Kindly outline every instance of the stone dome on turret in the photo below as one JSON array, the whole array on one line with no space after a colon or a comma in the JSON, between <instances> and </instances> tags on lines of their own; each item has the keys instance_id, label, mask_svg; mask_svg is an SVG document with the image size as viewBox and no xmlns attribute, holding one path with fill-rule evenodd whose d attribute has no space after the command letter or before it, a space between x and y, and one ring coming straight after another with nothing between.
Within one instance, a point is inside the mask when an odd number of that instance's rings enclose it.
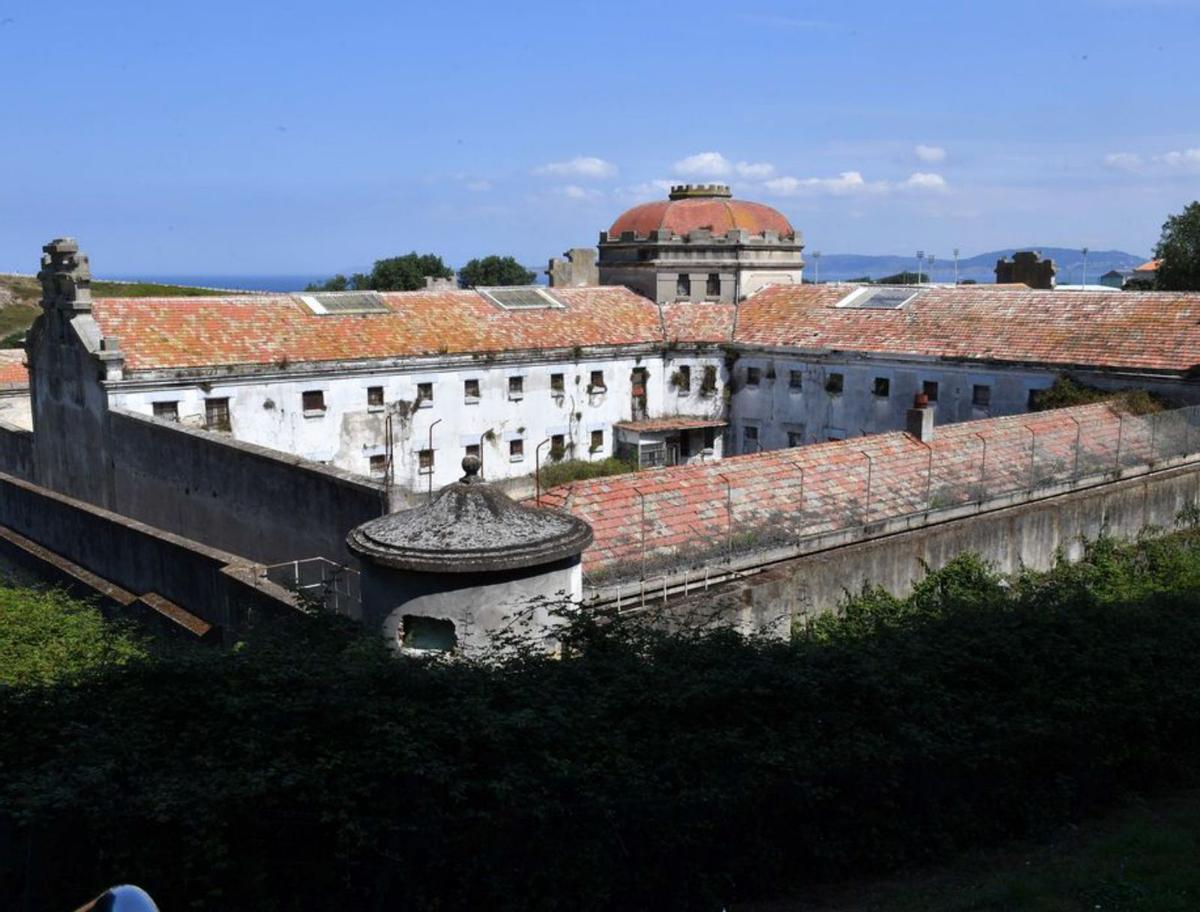
<instances>
[{"instance_id":1,"label":"stone dome on turret","mask_svg":"<svg viewBox=\"0 0 1200 912\"><path fill-rule=\"evenodd\" d=\"M557 510L520 505L479 476L479 458L470 455L463 460L464 477L442 489L431 504L391 514L362 524L350 532L347 540L350 549L366 560L399 570L438 573L473 573L535 567L578 556L592 542L592 529L587 523Z\"/></svg>"},{"instance_id":2,"label":"stone dome on turret","mask_svg":"<svg viewBox=\"0 0 1200 912\"><path fill-rule=\"evenodd\" d=\"M794 239L796 232L786 217L776 209L761 203L734 199L728 185L708 184L704 185L679 185L672 188L668 199L638 205L626 211L615 220L608 232L609 239L616 240L625 232L632 232L639 237L644 237L657 230L668 230L677 235L684 236L696 229L707 229L718 237L730 231L743 230L754 236L773 230L780 239Z\"/></svg>"}]
</instances>

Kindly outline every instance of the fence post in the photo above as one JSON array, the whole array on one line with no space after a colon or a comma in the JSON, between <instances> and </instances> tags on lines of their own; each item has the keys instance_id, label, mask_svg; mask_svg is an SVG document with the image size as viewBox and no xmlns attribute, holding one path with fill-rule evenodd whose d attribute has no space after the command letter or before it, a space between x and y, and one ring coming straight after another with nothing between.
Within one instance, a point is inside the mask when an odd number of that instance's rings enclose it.
<instances>
[{"instance_id":1,"label":"fence post","mask_svg":"<svg viewBox=\"0 0 1200 912\"><path fill-rule=\"evenodd\" d=\"M1023 425L1024 429L1030 432L1031 436L1031 444L1030 465L1028 486L1031 491L1036 486L1035 470L1036 448L1036 433L1032 428L1027 425Z\"/></svg>"},{"instance_id":2,"label":"fence post","mask_svg":"<svg viewBox=\"0 0 1200 912\"><path fill-rule=\"evenodd\" d=\"M1123 428L1125 417L1124 413L1119 416L1119 420L1116 450L1115 470L1118 475L1121 469L1121 463L1120 459L1123 434Z\"/></svg>"},{"instance_id":3,"label":"fence post","mask_svg":"<svg viewBox=\"0 0 1200 912\"><path fill-rule=\"evenodd\" d=\"M1074 455L1072 475L1073 480L1077 480L1079 476L1079 463L1081 439L1081 423L1072 415L1067 416L1076 424L1076 436L1074 448Z\"/></svg>"},{"instance_id":4,"label":"fence post","mask_svg":"<svg viewBox=\"0 0 1200 912\"><path fill-rule=\"evenodd\" d=\"M732 502L732 487L730 479L724 473L718 473L718 477L722 478L725 482L727 489L726 505L727 511L727 561L732 563L732 531L733 525Z\"/></svg>"},{"instance_id":5,"label":"fence post","mask_svg":"<svg viewBox=\"0 0 1200 912\"><path fill-rule=\"evenodd\" d=\"M868 465L862 522L865 526L869 521L869 514L871 487L873 470L873 460L869 453L864 450L859 451L868 460Z\"/></svg>"},{"instance_id":6,"label":"fence post","mask_svg":"<svg viewBox=\"0 0 1200 912\"><path fill-rule=\"evenodd\" d=\"M793 460L792 465L796 467L800 474L800 482L798 508L799 518L797 541L802 539L805 526L804 487L804 467Z\"/></svg>"},{"instance_id":7,"label":"fence post","mask_svg":"<svg viewBox=\"0 0 1200 912\"><path fill-rule=\"evenodd\" d=\"M931 482L933 455L933 449L932 445L918 438L913 438L928 450L927 473L924 498L926 512L931 508Z\"/></svg>"},{"instance_id":8,"label":"fence post","mask_svg":"<svg viewBox=\"0 0 1200 912\"><path fill-rule=\"evenodd\" d=\"M985 436L980 432L975 432L975 435L981 440L982 446L982 451L980 475L979 486L979 495L978 500L982 503L986 495L986 471L987 441Z\"/></svg>"},{"instance_id":9,"label":"fence post","mask_svg":"<svg viewBox=\"0 0 1200 912\"><path fill-rule=\"evenodd\" d=\"M635 486L633 489L640 499L640 550L641 564L640 577L644 584L645 577L646 555L646 543L645 539L646 535L645 522L645 495Z\"/></svg>"},{"instance_id":10,"label":"fence post","mask_svg":"<svg viewBox=\"0 0 1200 912\"><path fill-rule=\"evenodd\" d=\"M1150 431L1150 452L1148 460L1148 464L1153 465L1156 461L1156 423L1156 415L1152 413L1149 417Z\"/></svg>"}]
</instances>

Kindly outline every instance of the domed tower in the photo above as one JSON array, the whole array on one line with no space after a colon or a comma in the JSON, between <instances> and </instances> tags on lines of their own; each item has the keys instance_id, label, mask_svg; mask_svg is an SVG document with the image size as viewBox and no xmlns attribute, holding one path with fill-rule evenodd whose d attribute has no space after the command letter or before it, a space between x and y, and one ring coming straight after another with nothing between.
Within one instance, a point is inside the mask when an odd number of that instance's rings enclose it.
<instances>
[{"instance_id":1,"label":"domed tower","mask_svg":"<svg viewBox=\"0 0 1200 912\"><path fill-rule=\"evenodd\" d=\"M374 519L351 530L346 542L361 561L363 620L368 629L378 629L397 648L451 651L485 646L496 631L521 629L535 636L550 636L555 623L553 608L567 601L578 601L582 594L581 552L592 542L592 528L584 521L559 511L519 505L479 476L480 459L470 455L463 460L464 477L442 489L431 504Z\"/></svg>"},{"instance_id":2,"label":"domed tower","mask_svg":"<svg viewBox=\"0 0 1200 912\"><path fill-rule=\"evenodd\" d=\"M601 284L624 285L660 303L682 300L736 302L767 284L799 284L803 278L802 238L781 212L765 204L733 199L728 185L711 184L673 186L667 200L637 205L617 218L609 230L600 233L598 269Z\"/></svg>"}]
</instances>

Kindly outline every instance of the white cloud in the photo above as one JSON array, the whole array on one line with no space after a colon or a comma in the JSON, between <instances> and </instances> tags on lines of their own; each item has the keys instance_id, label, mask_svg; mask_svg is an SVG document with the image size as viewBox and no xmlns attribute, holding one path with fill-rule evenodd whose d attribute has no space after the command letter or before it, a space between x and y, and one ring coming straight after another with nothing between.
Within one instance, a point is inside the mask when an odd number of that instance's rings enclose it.
<instances>
[{"instance_id":1,"label":"white cloud","mask_svg":"<svg viewBox=\"0 0 1200 912\"><path fill-rule=\"evenodd\" d=\"M570 176L591 179L596 179L610 177L616 174L618 169L616 165L601 158L590 156L581 156L566 161L549 163L534 169L534 173L539 175L560 176Z\"/></svg>"},{"instance_id":2,"label":"white cloud","mask_svg":"<svg viewBox=\"0 0 1200 912\"><path fill-rule=\"evenodd\" d=\"M946 189L947 185L943 177L937 173L925 172L915 172L901 185L908 189L941 191Z\"/></svg>"},{"instance_id":3,"label":"white cloud","mask_svg":"<svg viewBox=\"0 0 1200 912\"><path fill-rule=\"evenodd\" d=\"M1133 153L1121 152L1123 153L1110 153L1105 156L1104 161L1106 166L1117 170L1134 171L1140 169L1143 163L1140 155Z\"/></svg>"},{"instance_id":4,"label":"white cloud","mask_svg":"<svg viewBox=\"0 0 1200 912\"><path fill-rule=\"evenodd\" d=\"M674 163L673 170L679 174L689 176L708 176L717 177L724 176L730 173L732 169L730 162L718 152L702 152L685 158Z\"/></svg>"},{"instance_id":5,"label":"white cloud","mask_svg":"<svg viewBox=\"0 0 1200 912\"><path fill-rule=\"evenodd\" d=\"M595 199L604 195L598 190L577 185L570 184L558 188L558 193L570 199L580 200Z\"/></svg>"},{"instance_id":6,"label":"white cloud","mask_svg":"<svg viewBox=\"0 0 1200 912\"><path fill-rule=\"evenodd\" d=\"M941 175L929 172L916 172L902 182L892 183L885 181L867 181L860 171L845 171L835 177L821 178L798 178L790 176L783 176L765 181L763 185L768 191L783 196L798 196L827 194L836 196L882 194L900 190L931 191L939 192L947 189L947 183Z\"/></svg>"},{"instance_id":7,"label":"white cloud","mask_svg":"<svg viewBox=\"0 0 1200 912\"><path fill-rule=\"evenodd\" d=\"M625 187L619 188L616 192L621 195L642 200L659 198L669 191L677 182L664 179L654 179Z\"/></svg>"},{"instance_id":8,"label":"white cloud","mask_svg":"<svg viewBox=\"0 0 1200 912\"><path fill-rule=\"evenodd\" d=\"M929 164L936 164L944 162L947 156L946 148L930 145L920 144L916 146L914 151L917 158L922 162Z\"/></svg>"},{"instance_id":9,"label":"white cloud","mask_svg":"<svg viewBox=\"0 0 1200 912\"><path fill-rule=\"evenodd\" d=\"M735 166L737 172L740 176L751 179L764 179L769 178L774 174L776 169L773 164L766 162L755 163L743 162L738 162Z\"/></svg>"},{"instance_id":10,"label":"white cloud","mask_svg":"<svg viewBox=\"0 0 1200 912\"><path fill-rule=\"evenodd\" d=\"M1158 158L1169 167L1191 170L1200 169L1200 148L1194 148L1186 150L1168 152Z\"/></svg>"},{"instance_id":11,"label":"white cloud","mask_svg":"<svg viewBox=\"0 0 1200 912\"><path fill-rule=\"evenodd\" d=\"M490 181L481 179L479 180L470 180L465 182L464 186L468 191L477 192L484 192L489 191L492 187Z\"/></svg>"}]
</instances>

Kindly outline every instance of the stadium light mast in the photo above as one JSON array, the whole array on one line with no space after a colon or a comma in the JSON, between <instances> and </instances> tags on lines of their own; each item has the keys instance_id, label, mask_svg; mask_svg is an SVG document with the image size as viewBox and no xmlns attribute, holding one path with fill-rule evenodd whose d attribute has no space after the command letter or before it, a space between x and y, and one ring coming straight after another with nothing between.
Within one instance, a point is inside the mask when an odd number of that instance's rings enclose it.
<instances>
[{"instance_id":1,"label":"stadium light mast","mask_svg":"<svg viewBox=\"0 0 1200 912\"><path fill-rule=\"evenodd\" d=\"M927 277L930 284L933 284L932 270L933 270L935 259L935 255L931 253L927 255Z\"/></svg>"},{"instance_id":2,"label":"stadium light mast","mask_svg":"<svg viewBox=\"0 0 1200 912\"><path fill-rule=\"evenodd\" d=\"M1081 290L1086 288L1087 266L1087 259L1089 251L1089 247L1082 247L1083 261L1083 271L1081 285Z\"/></svg>"},{"instance_id":3,"label":"stadium light mast","mask_svg":"<svg viewBox=\"0 0 1200 912\"><path fill-rule=\"evenodd\" d=\"M954 282L955 286L959 286L959 248L953 248L954 264Z\"/></svg>"},{"instance_id":4,"label":"stadium light mast","mask_svg":"<svg viewBox=\"0 0 1200 912\"><path fill-rule=\"evenodd\" d=\"M917 284L920 285L922 276L922 263L926 253L922 250L917 250L916 255L918 268L917 275Z\"/></svg>"},{"instance_id":5,"label":"stadium light mast","mask_svg":"<svg viewBox=\"0 0 1200 912\"><path fill-rule=\"evenodd\" d=\"M819 267L820 259L822 255L821 251L813 251L812 255L814 262L814 266L815 276L814 283L819 285L820 281L819 274Z\"/></svg>"}]
</instances>

